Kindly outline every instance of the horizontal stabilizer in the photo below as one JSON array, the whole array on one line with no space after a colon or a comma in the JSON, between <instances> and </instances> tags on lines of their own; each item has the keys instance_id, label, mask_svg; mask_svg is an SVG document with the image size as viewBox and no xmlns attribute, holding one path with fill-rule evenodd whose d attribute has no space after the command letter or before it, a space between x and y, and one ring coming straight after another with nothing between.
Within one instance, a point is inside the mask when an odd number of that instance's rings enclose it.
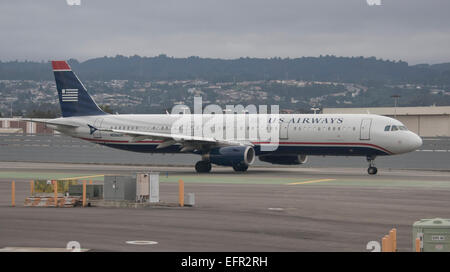
<instances>
[{"instance_id":1,"label":"horizontal stabilizer","mask_svg":"<svg viewBox=\"0 0 450 272\"><path fill-rule=\"evenodd\" d=\"M63 126L67 127L71 127L76 128L74 127L79 127L79 125L65 123L61 123L53 121L50 121L46 119L23 119L23 118L19 120L21 121L25 121L30 122L41 123L50 125Z\"/></svg>"}]
</instances>

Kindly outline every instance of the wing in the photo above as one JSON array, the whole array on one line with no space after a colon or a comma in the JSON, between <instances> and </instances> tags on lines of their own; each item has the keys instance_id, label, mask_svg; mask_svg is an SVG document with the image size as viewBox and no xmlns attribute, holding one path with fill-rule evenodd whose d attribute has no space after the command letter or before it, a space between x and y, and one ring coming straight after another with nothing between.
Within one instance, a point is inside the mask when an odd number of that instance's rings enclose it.
<instances>
[{"instance_id":1,"label":"wing","mask_svg":"<svg viewBox=\"0 0 450 272\"><path fill-rule=\"evenodd\" d=\"M202 150L209 149L214 147L227 146L248 146L246 145L254 146L251 142L245 140L239 141L223 140L219 140L214 138L195 136L186 135L180 134L170 134L150 132L138 131L125 130L109 129L97 129L101 131L118 133L128 135L134 137L129 142L134 142L141 141L147 139L156 139L164 141L158 145L157 148L164 148L176 144L181 144L182 146L181 152L184 152L196 150Z\"/></svg>"}]
</instances>

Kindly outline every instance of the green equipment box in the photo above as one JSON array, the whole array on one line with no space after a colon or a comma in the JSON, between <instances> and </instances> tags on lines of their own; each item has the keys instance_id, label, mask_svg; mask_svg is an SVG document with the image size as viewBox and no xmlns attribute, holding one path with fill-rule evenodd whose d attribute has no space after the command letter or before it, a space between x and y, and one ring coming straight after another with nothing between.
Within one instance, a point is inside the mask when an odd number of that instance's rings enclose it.
<instances>
[{"instance_id":1,"label":"green equipment box","mask_svg":"<svg viewBox=\"0 0 450 272\"><path fill-rule=\"evenodd\" d=\"M91 199L99 199L103 198L103 185L92 185L88 184L90 185L86 185L86 198ZM82 196L83 190L83 185L70 185L69 188L69 195L72 196Z\"/></svg>"},{"instance_id":2,"label":"green equipment box","mask_svg":"<svg viewBox=\"0 0 450 272\"><path fill-rule=\"evenodd\" d=\"M413 241L412 246L414 252L415 250L415 244L416 238L420 239L421 251L426 252L450 252L450 219L434 218L436 219L423 219L414 223L413 226Z\"/></svg>"}]
</instances>

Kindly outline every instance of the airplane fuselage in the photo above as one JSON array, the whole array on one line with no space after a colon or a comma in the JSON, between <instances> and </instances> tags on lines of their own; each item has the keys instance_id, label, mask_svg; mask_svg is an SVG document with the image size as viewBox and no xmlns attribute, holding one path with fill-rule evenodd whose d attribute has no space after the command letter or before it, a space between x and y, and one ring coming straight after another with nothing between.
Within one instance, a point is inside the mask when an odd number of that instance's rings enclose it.
<instances>
[{"instance_id":1,"label":"airplane fuselage","mask_svg":"<svg viewBox=\"0 0 450 272\"><path fill-rule=\"evenodd\" d=\"M271 124L276 123L279 135L277 150L265 152L259 148L261 144L269 143L265 140L258 137L259 126L264 126L268 124L259 124L229 125L219 120L215 125L214 133L206 129L202 130L203 136L215 135L220 134L226 140L231 140L238 135L245 135L245 139L253 144L257 155L269 153L278 154L326 155L347 156L375 156L400 154L416 150L422 143L421 138L411 131L404 129L404 125L397 120L383 116L367 114L281 114L276 118L267 117L266 121ZM144 139L140 140L126 134L104 131L105 129L131 130L170 134L173 130L174 123L179 119L180 115L160 115L156 114L144 115L126 114L122 115L103 115L62 118L54 119L53 122L79 125L75 128L68 128L54 127L63 133L75 137L114 148L138 152L179 153L182 145L177 144L162 148L157 148L161 140ZM211 123L212 115L203 115L203 124ZM89 126L99 129L93 132ZM195 132L184 132L190 136ZM232 129L235 133L226 133ZM194 149L192 153L199 153ZM392 130L394 125L397 130ZM386 126L390 126L387 131Z\"/></svg>"}]
</instances>

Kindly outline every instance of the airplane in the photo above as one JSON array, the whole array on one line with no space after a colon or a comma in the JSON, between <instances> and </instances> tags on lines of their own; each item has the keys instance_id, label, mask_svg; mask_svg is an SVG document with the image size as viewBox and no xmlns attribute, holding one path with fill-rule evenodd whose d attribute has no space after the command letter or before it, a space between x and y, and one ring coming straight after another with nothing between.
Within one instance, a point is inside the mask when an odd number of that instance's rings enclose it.
<instances>
[{"instance_id":1,"label":"airplane","mask_svg":"<svg viewBox=\"0 0 450 272\"><path fill-rule=\"evenodd\" d=\"M174 132L173 127L180 115L176 114L109 114L104 112L87 92L87 90L66 61L52 61L52 65L61 109L62 117L49 120L27 119L27 121L40 122L64 134L94 143L118 149L146 153L189 153L201 155L201 159L195 164L195 170L199 173L211 172L212 164L231 167L237 172L245 172L257 157L262 161L277 165L300 165L306 163L308 155L335 156L365 156L369 165L367 171L369 175L376 175L378 171L374 163L376 156L390 156L414 151L422 145L422 138L409 130L398 120L383 116L371 114L280 114L275 118L266 118L273 125L279 138L276 149L268 151L261 146L268 144L257 137L249 138L249 131L258 130L258 123L247 123L239 127L231 127L237 131L244 130L244 139L227 138L219 139L206 133L198 135L192 131L187 132L181 127ZM221 122L214 125L225 134L228 128ZM203 114L200 120L211 120L212 114ZM193 114L186 117L195 117Z\"/></svg>"}]
</instances>

